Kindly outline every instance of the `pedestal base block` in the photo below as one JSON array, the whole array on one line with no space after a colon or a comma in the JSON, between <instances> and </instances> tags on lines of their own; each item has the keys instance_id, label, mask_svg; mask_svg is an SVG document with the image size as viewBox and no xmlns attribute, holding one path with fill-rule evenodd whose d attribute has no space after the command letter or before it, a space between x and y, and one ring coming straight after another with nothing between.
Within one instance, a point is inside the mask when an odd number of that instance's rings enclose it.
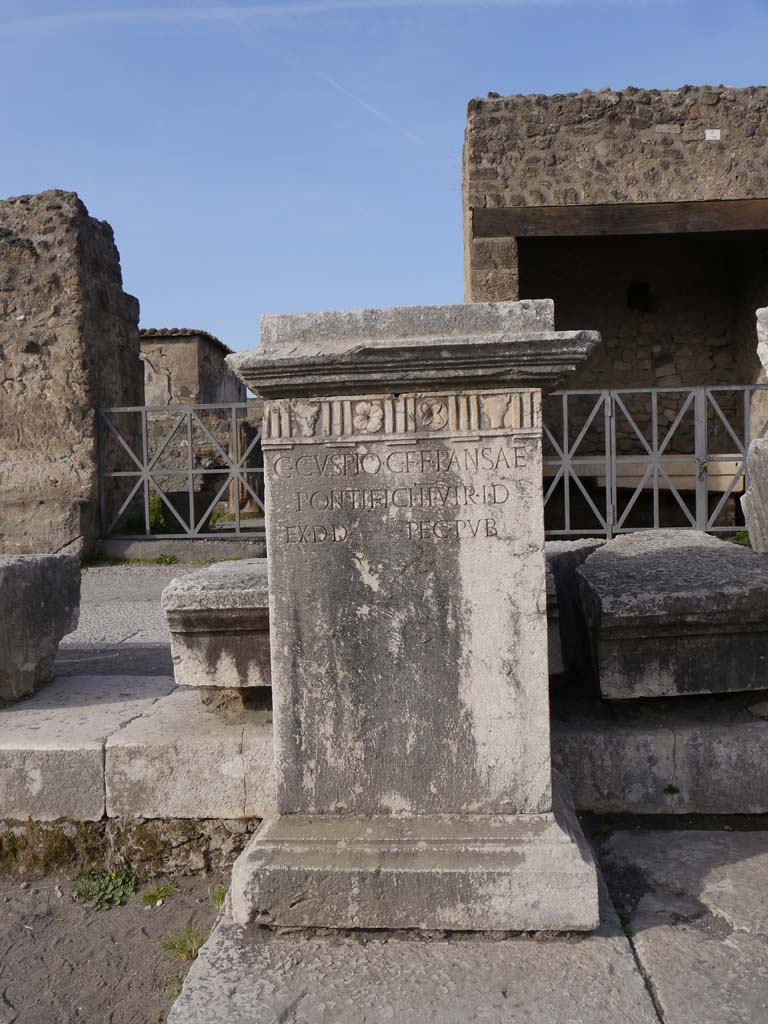
<instances>
[{"instance_id":1,"label":"pedestal base block","mask_svg":"<svg viewBox=\"0 0 768 1024\"><path fill-rule=\"evenodd\" d=\"M559 798L554 813L511 816L480 815L426 816L415 818L287 815L265 823L235 864L232 877L232 915L237 923L297 927L451 930L593 930L599 923L596 866L572 810Z\"/></svg>"}]
</instances>

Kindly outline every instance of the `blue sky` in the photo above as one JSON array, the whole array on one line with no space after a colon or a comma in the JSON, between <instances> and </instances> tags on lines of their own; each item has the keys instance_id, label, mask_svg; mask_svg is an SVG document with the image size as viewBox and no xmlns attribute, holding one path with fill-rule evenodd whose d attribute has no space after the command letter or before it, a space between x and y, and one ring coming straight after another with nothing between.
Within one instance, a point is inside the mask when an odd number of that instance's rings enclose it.
<instances>
[{"instance_id":1,"label":"blue sky","mask_svg":"<svg viewBox=\"0 0 768 1024\"><path fill-rule=\"evenodd\" d=\"M322 0L215 3L175 0L0 0L0 197L56 188L77 190L93 215L111 222L121 254L125 287L141 300L143 326L192 326L212 331L237 350L257 343L260 313L463 301L461 225L461 149L467 100L490 92L560 92L632 85L667 88L687 84L762 85L768 78L768 0L602 0Z\"/></svg>"}]
</instances>

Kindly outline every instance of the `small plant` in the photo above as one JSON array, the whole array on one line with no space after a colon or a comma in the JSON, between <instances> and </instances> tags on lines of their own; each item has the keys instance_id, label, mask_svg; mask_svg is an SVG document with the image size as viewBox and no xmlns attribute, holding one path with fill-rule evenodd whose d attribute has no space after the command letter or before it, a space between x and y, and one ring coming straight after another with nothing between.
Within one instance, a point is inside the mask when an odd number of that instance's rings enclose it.
<instances>
[{"instance_id":1,"label":"small plant","mask_svg":"<svg viewBox=\"0 0 768 1024\"><path fill-rule=\"evenodd\" d=\"M164 900L175 894L178 890L176 885L172 883L164 883L142 894L142 901L147 906L151 906L157 904L159 900Z\"/></svg>"},{"instance_id":2,"label":"small plant","mask_svg":"<svg viewBox=\"0 0 768 1024\"><path fill-rule=\"evenodd\" d=\"M631 927L631 918L627 911L622 908L618 908L618 916L622 930L627 938L630 939L634 937L634 933Z\"/></svg>"},{"instance_id":3,"label":"small plant","mask_svg":"<svg viewBox=\"0 0 768 1024\"><path fill-rule=\"evenodd\" d=\"M165 526L164 509L163 501L159 494L155 493L151 493L149 497L149 522L151 530L161 529Z\"/></svg>"},{"instance_id":4,"label":"small plant","mask_svg":"<svg viewBox=\"0 0 768 1024\"><path fill-rule=\"evenodd\" d=\"M162 554L154 560L155 564L164 565L172 565L177 563L178 559L175 555L171 554Z\"/></svg>"},{"instance_id":5,"label":"small plant","mask_svg":"<svg viewBox=\"0 0 768 1024\"><path fill-rule=\"evenodd\" d=\"M671 783L664 787L663 792L668 795L676 795L680 793L680 789L675 785Z\"/></svg>"},{"instance_id":6,"label":"small plant","mask_svg":"<svg viewBox=\"0 0 768 1024\"><path fill-rule=\"evenodd\" d=\"M747 530L739 530L732 535L732 541L737 544L746 547L751 547L749 534Z\"/></svg>"},{"instance_id":7,"label":"small plant","mask_svg":"<svg viewBox=\"0 0 768 1024\"><path fill-rule=\"evenodd\" d=\"M138 882L136 874L130 869L124 869L117 872L94 868L86 873L80 875L74 880L72 888L76 898L87 903L92 903L95 909L104 910L120 905L135 892Z\"/></svg>"},{"instance_id":8,"label":"small plant","mask_svg":"<svg viewBox=\"0 0 768 1024\"><path fill-rule=\"evenodd\" d=\"M162 949L175 960L184 961L194 961L205 941L205 936L198 928L196 924L185 926L179 933L167 935L160 943Z\"/></svg>"},{"instance_id":9,"label":"small plant","mask_svg":"<svg viewBox=\"0 0 768 1024\"><path fill-rule=\"evenodd\" d=\"M215 885L211 894L211 901L214 907L218 910L222 908L227 894L227 887L222 884Z\"/></svg>"}]
</instances>

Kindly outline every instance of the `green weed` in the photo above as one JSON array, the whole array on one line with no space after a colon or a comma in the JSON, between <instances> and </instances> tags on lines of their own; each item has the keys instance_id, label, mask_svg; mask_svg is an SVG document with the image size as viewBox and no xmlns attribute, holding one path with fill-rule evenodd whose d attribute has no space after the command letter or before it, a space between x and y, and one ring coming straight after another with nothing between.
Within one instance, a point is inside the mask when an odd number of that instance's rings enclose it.
<instances>
[{"instance_id":1,"label":"green weed","mask_svg":"<svg viewBox=\"0 0 768 1024\"><path fill-rule=\"evenodd\" d=\"M227 892L227 887L222 884L215 885L211 894L211 901L214 907L218 910L223 906Z\"/></svg>"},{"instance_id":2,"label":"green weed","mask_svg":"<svg viewBox=\"0 0 768 1024\"><path fill-rule=\"evenodd\" d=\"M165 883L159 885L152 889L142 894L142 901L147 906L155 905L160 900L164 900L175 894L178 890L177 886L172 883Z\"/></svg>"},{"instance_id":3,"label":"green weed","mask_svg":"<svg viewBox=\"0 0 768 1024\"><path fill-rule=\"evenodd\" d=\"M87 903L92 903L95 909L102 910L121 905L130 896L134 894L138 883L137 875L130 869L124 869L117 872L94 868L89 871L76 877L73 883L72 889L76 898Z\"/></svg>"},{"instance_id":4,"label":"green weed","mask_svg":"<svg viewBox=\"0 0 768 1024\"><path fill-rule=\"evenodd\" d=\"M194 961L205 941L206 936L198 929L196 924L185 926L179 933L167 935L160 943L162 949L175 960L184 961Z\"/></svg>"}]
</instances>

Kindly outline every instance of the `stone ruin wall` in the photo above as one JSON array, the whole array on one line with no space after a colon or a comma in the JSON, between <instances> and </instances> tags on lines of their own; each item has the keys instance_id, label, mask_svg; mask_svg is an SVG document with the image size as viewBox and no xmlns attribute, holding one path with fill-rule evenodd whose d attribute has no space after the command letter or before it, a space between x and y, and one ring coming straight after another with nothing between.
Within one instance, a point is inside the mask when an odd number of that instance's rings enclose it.
<instances>
[{"instance_id":1,"label":"stone ruin wall","mask_svg":"<svg viewBox=\"0 0 768 1024\"><path fill-rule=\"evenodd\" d=\"M54 190L0 201L0 493L0 553L68 552L82 554L91 549L98 535L98 480L95 408L143 403L143 371L138 356L138 301L123 291L119 257L110 226L89 216L77 194Z\"/></svg>"},{"instance_id":2,"label":"stone ruin wall","mask_svg":"<svg viewBox=\"0 0 768 1024\"><path fill-rule=\"evenodd\" d=\"M662 238L652 266L651 297L659 308L641 312L612 305L636 279L647 280L648 270L633 270L632 261L650 242L634 235L611 240L612 254L606 259L605 239L472 239L472 207L525 207L768 198L768 88L685 87L674 91L608 90L567 95L494 96L469 103L464 159L465 261L467 301L554 297L558 329L585 326L602 331L603 345L570 383L572 387L693 386L704 383L765 382L755 356L754 309L768 302L768 247L757 239L742 245L689 237L687 249L672 237ZM721 141L705 141L706 128L720 128ZM683 265L682 279L669 285Z\"/></svg>"}]
</instances>

